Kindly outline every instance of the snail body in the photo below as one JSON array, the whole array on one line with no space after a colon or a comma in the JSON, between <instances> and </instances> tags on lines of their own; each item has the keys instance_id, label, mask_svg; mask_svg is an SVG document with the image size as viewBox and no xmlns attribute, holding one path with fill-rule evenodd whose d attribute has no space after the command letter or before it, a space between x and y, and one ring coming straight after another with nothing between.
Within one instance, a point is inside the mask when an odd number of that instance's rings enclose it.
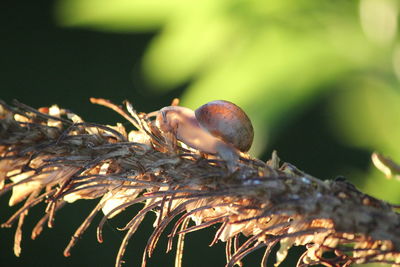
<instances>
[{"instance_id":1,"label":"snail body","mask_svg":"<svg viewBox=\"0 0 400 267\"><path fill-rule=\"evenodd\" d=\"M177 106L170 106L162 108L157 114L156 119L157 126L164 132L174 133L176 139L183 142L189 146L205 153L216 154L226 161L229 166L238 160L240 152L247 152L252 144L253 138L253 128L251 122L245 113L236 105L227 101L219 100L210 102L200 107L194 111L188 108Z\"/></svg>"}]
</instances>

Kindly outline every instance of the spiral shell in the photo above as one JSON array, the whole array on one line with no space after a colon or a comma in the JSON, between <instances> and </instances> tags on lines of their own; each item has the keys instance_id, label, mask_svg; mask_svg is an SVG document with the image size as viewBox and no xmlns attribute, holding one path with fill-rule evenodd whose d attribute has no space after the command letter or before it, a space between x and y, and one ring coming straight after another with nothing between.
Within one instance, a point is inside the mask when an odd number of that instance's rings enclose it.
<instances>
[{"instance_id":1,"label":"spiral shell","mask_svg":"<svg viewBox=\"0 0 400 267\"><path fill-rule=\"evenodd\" d=\"M252 144L254 136L254 132L252 124L249 118L241 108L231 102L223 100L217 100L206 103L195 110L195 116L200 125L214 136L219 138L225 142L233 145L234 147L243 152L247 152L250 148Z\"/></svg>"}]
</instances>

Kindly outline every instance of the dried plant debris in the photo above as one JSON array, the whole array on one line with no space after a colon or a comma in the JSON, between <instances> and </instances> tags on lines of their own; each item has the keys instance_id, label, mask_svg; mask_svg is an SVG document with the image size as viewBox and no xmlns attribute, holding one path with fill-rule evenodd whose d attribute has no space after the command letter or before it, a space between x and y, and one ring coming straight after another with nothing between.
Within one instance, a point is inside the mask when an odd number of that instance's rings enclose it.
<instances>
[{"instance_id":1,"label":"dried plant debris","mask_svg":"<svg viewBox=\"0 0 400 267\"><path fill-rule=\"evenodd\" d=\"M121 229L126 232L116 259L116 266L121 266L127 244L147 213L151 211L158 215L154 223L154 232L150 235L144 252L142 266L146 266L146 259L151 256L161 234L175 218L167 250L172 250L175 244L177 253L175 266L182 266L184 236L191 232L215 225L219 227L212 243L219 241L226 242L226 266L241 266L241 260L251 252L262 248L265 252L260 265L265 266L273 247L279 243L276 266L284 260L290 247L305 244L306 250L299 260L297 266L311 266L319 264L326 266L348 266L355 264L377 262L400 266L400 216L395 206L362 193L344 179L322 181L305 173L288 163L281 163L276 154L266 163L242 153L235 171L229 171L226 163L217 156L201 153L176 140L171 134L163 133L154 123L154 118L143 113L137 113L128 102L122 108L102 99L92 99L92 102L112 108L133 124L137 129L128 133L122 125L108 126L85 122L78 116L67 110L54 106L37 110L15 101L12 106L0 101L0 195L12 189L12 195L9 201L10 206L23 202L17 212L1 225L8 228L14 223L18 224L15 236L14 252L18 256L21 251L21 228L29 209L42 201L48 203L45 214L32 231L32 238L38 237L45 224L52 227L56 211L66 204L79 199L99 199L98 204L77 229L64 252L66 257L96 215L104 216L97 228L98 241L102 243L102 228L105 222L131 205L144 202L143 208ZM240 243L239 236L244 236L247 241Z\"/></svg>"},{"instance_id":2,"label":"dried plant debris","mask_svg":"<svg viewBox=\"0 0 400 267\"><path fill-rule=\"evenodd\" d=\"M386 175L386 177L390 179L394 177L400 180L400 165L393 161L392 159L377 152L374 152L371 156L372 161L377 169L378 169Z\"/></svg>"}]
</instances>

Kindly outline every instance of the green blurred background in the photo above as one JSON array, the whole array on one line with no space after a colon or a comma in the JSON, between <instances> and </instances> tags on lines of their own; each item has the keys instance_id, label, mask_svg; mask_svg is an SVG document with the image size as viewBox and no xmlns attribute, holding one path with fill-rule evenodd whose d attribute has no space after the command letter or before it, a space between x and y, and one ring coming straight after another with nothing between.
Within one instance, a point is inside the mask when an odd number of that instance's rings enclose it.
<instances>
[{"instance_id":1,"label":"green blurred background","mask_svg":"<svg viewBox=\"0 0 400 267\"><path fill-rule=\"evenodd\" d=\"M109 110L89 104L88 97L103 97L118 103L125 99L130 100L138 111L149 112L169 104L174 97L180 97L183 105L194 108L210 100L225 99L237 103L248 113L254 123L257 137L250 153L266 161L274 148L282 159L317 177L328 180L342 174L362 190L376 197L400 204L400 181L388 180L371 166L370 155L373 151L379 151L400 162L400 47L398 43L398 26L399 0L362 0L358 1L338 0L284 0L278 1L256 0L59 0L55 1L11 1L2 4L0 19L1 31L0 97L8 102L15 99L35 107L48 106L55 103L73 111L88 121L112 124L123 120ZM95 226L91 228L73 251L71 258L63 258L62 251L74 230L94 205L94 201L79 201L59 211L54 229L48 229L35 241L29 240L29 233L45 206L34 208L26 222L21 258L14 257L12 251L12 229L0 229L0 266L112 266L123 234L114 229L124 224L137 207L111 221L106 229L105 243L100 245L95 240ZM223 244L208 248L215 228L187 235L183 266L223 266L225 262ZM150 234L153 217L149 215L143 226L131 241L126 253L126 266L139 266L145 241ZM173 266L173 253L165 254L165 235L148 266ZM1 220L5 221L16 209L7 207L8 194L0 199ZM245 260L245 266L258 266L261 251ZM292 250L291 257L282 265L293 266L302 248Z\"/></svg>"}]
</instances>

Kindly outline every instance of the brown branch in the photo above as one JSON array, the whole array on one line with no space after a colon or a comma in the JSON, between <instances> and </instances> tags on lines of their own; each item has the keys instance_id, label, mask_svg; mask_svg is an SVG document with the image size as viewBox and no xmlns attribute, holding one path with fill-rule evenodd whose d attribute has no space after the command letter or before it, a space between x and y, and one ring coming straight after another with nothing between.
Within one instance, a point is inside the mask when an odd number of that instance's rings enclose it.
<instances>
[{"instance_id":1,"label":"brown branch","mask_svg":"<svg viewBox=\"0 0 400 267\"><path fill-rule=\"evenodd\" d=\"M273 247L280 242L277 258L278 263L283 261L289 248L294 245L305 245L307 250L299 259L298 266L309 266L317 264L328 266L349 266L354 263L380 262L400 266L400 214L395 210L395 206L362 193L346 180L322 181L305 173L288 163L281 164L276 154L266 163L242 153L234 173L220 157L201 153L175 140L156 127L149 115L136 113L128 102L125 109L102 99L91 99L92 102L107 106L118 112L138 129L129 133L119 124L114 127L83 122L77 115L55 106L37 110L15 101L12 106L0 101L0 189L0 195L8 190L12 190L10 206L25 200L25 205L2 226L9 226L18 218L19 224L15 241L16 254L20 251L21 226L29 208L42 201L48 202L47 212L34 229L32 237L39 235L46 220L52 225L54 213L66 203L81 199L100 199L99 203L76 231L65 251L66 256L101 209L105 215L98 228L98 240L102 242L101 229L105 221L132 205L143 203L144 207L123 229L127 232L118 253L116 266L121 266L125 250L129 240L149 211L156 212L155 228L147 243L142 265L146 265L146 257L151 255L161 234L174 218L178 218L169 237L167 251L171 250L174 237L179 236L175 266L182 266L183 244L184 234L218 224L219 228L211 245L219 240L226 243L226 266L241 265L241 259L255 250L265 248L265 253L260 266L265 266ZM248 239L242 244L237 243L240 235ZM328 251L333 252L337 257L325 257ZM190 226L190 218L195 224Z\"/></svg>"}]
</instances>

